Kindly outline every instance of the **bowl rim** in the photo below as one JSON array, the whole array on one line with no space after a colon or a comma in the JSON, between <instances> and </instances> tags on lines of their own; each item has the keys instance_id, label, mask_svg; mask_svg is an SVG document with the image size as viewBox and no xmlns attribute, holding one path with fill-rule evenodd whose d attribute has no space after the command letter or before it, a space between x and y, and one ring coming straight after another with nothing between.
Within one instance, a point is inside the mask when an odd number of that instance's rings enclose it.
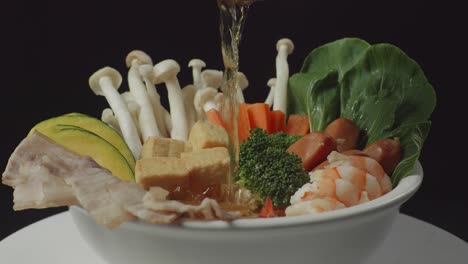
<instances>
[{"instance_id":1,"label":"bowl rim","mask_svg":"<svg viewBox=\"0 0 468 264\"><path fill-rule=\"evenodd\" d=\"M270 218L249 218L239 219L229 222L220 220L208 221L193 221L193 220L170 224L157 225L144 222L139 220L122 224L119 228L136 230L146 232L157 227L181 229L212 231L227 230L252 229L268 229L273 228L286 227L335 222L350 218L360 217L384 211L399 206L405 202L415 194L422 183L423 177L423 169L419 161L415 165L411 174L401 180L393 190L386 194L369 202L337 210L325 212L318 214L311 214L298 216L294 216ZM69 206L71 211L75 210L83 214L88 215L87 211L79 206Z\"/></svg>"}]
</instances>

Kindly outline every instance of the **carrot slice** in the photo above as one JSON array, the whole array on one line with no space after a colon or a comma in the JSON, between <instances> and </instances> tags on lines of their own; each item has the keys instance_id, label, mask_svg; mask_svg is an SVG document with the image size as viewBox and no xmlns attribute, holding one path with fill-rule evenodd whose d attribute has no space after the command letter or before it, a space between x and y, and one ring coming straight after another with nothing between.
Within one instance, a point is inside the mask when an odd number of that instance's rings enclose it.
<instances>
[{"instance_id":1,"label":"carrot slice","mask_svg":"<svg viewBox=\"0 0 468 264\"><path fill-rule=\"evenodd\" d=\"M206 112L207 119L212 123L212 124L217 125L224 127L225 127L225 125L223 121L220 112L215 109L210 109L210 110Z\"/></svg>"},{"instance_id":2,"label":"carrot slice","mask_svg":"<svg viewBox=\"0 0 468 264\"><path fill-rule=\"evenodd\" d=\"M274 209L272 201L270 197L267 197L263 206L259 214L259 217L264 218L268 218L275 217L277 216Z\"/></svg>"},{"instance_id":3,"label":"carrot slice","mask_svg":"<svg viewBox=\"0 0 468 264\"><path fill-rule=\"evenodd\" d=\"M288 120L285 132L290 135L299 135L303 136L309 133L310 127L308 117L304 115L290 115L288 119Z\"/></svg>"},{"instance_id":4,"label":"carrot slice","mask_svg":"<svg viewBox=\"0 0 468 264\"><path fill-rule=\"evenodd\" d=\"M241 103L239 106L238 127L238 131L239 143L243 142L245 140L249 137L249 133L251 129L248 113L248 109L249 105L245 103Z\"/></svg>"},{"instance_id":5,"label":"carrot slice","mask_svg":"<svg viewBox=\"0 0 468 264\"><path fill-rule=\"evenodd\" d=\"M253 129L254 128L260 128L267 131L268 135L271 131L270 124L270 107L268 104L262 103L254 103L256 104L251 104L248 108L248 115L250 123L250 127Z\"/></svg>"},{"instance_id":6,"label":"carrot slice","mask_svg":"<svg viewBox=\"0 0 468 264\"><path fill-rule=\"evenodd\" d=\"M282 111L278 110L275 110L270 112L270 118L271 134L275 134L279 132L284 132L286 124L285 123L285 115Z\"/></svg>"}]
</instances>

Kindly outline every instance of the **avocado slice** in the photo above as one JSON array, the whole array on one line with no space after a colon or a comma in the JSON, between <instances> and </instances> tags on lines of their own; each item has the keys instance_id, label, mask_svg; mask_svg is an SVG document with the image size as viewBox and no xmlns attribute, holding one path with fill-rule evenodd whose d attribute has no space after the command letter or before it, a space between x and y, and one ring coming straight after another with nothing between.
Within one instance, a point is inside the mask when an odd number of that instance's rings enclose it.
<instances>
[{"instance_id":1,"label":"avocado slice","mask_svg":"<svg viewBox=\"0 0 468 264\"><path fill-rule=\"evenodd\" d=\"M64 115L48 119L41 122L34 126L30 131L28 135L29 137L36 130L39 132L44 133L43 131L48 128L57 125L69 125L78 127L91 132L97 135L108 142L116 148L124 157L131 168L133 174L136 163L131 151L119 133L105 123L100 120L90 116L83 114L74 112Z\"/></svg>"},{"instance_id":2,"label":"avocado slice","mask_svg":"<svg viewBox=\"0 0 468 264\"><path fill-rule=\"evenodd\" d=\"M43 129L40 132L62 146L79 155L85 156L89 156L95 160L99 165L107 169L115 176L126 181L134 181L134 172L122 154L110 143L93 132L86 130L77 126L57 124Z\"/></svg>"}]
</instances>

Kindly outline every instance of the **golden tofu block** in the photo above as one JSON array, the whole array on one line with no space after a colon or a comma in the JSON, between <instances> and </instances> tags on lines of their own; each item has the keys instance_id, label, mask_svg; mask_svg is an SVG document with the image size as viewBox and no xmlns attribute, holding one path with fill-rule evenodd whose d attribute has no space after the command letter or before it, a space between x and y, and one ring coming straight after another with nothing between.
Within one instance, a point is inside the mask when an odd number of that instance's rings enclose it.
<instances>
[{"instance_id":1,"label":"golden tofu block","mask_svg":"<svg viewBox=\"0 0 468 264\"><path fill-rule=\"evenodd\" d=\"M179 157L182 152L188 151L186 144L184 141L177 140L169 138L157 137L149 137L143 145L141 153L141 159L147 158L160 157Z\"/></svg>"},{"instance_id":2,"label":"golden tofu block","mask_svg":"<svg viewBox=\"0 0 468 264\"><path fill-rule=\"evenodd\" d=\"M193 126L190 133L188 140L189 145L192 147L192 150L197 150L218 147L223 147L227 148L228 144L228 136L226 131L223 127L209 123L208 121L197 121Z\"/></svg>"},{"instance_id":3,"label":"golden tofu block","mask_svg":"<svg viewBox=\"0 0 468 264\"><path fill-rule=\"evenodd\" d=\"M207 149L195 150L191 152L186 152L181 154L181 159L184 160L189 172L189 182L190 190L194 192L194 193L203 192L209 187L221 184L226 182L226 177L229 171L230 159L227 148L223 147L216 147Z\"/></svg>"},{"instance_id":4,"label":"golden tofu block","mask_svg":"<svg viewBox=\"0 0 468 264\"><path fill-rule=\"evenodd\" d=\"M172 193L175 191L183 189L186 190L189 185L189 171L184 160L174 157L156 157L152 158L139 159L136 164L135 173L136 182L142 185L146 188L157 186L163 188Z\"/></svg>"}]
</instances>

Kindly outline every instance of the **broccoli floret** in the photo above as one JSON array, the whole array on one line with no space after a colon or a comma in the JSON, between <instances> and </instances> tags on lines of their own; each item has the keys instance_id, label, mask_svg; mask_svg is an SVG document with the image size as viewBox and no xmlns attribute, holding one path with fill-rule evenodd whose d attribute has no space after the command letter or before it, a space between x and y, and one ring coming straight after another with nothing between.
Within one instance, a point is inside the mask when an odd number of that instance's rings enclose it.
<instances>
[{"instance_id":1,"label":"broccoli floret","mask_svg":"<svg viewBox=\"0 0 468 264\"><path fill-rule=\"evenodd\" d=\"M285 150L298 140L301 136L297 135L293 136L287 134L283 132L280 132L273 135L268 136L269 141L270 139L270 144L272 144L275 148L279 148ZM263 132L263 130L259 129L260 130Z\"/></svg>"},{"instance_id":2,"label":"broccoli floret","mask_svg":"<svg viewBox=\"0 0 468 264\"><path fill-rule=\"evenodd\" d=\"M301 160L298 156L286 151L289 146L298 140L301 136L291 136L281 132L274 135L269 135L263 130L256 128L251 131L249 138L240 145L238 180L239 185L250 190L257 195L258 199L264 202L267 196L271 198L275 207L283 207L289 205L291 196L303 185L309 180L307 173L304 171Z\"/></svg>"}]
</instances>

